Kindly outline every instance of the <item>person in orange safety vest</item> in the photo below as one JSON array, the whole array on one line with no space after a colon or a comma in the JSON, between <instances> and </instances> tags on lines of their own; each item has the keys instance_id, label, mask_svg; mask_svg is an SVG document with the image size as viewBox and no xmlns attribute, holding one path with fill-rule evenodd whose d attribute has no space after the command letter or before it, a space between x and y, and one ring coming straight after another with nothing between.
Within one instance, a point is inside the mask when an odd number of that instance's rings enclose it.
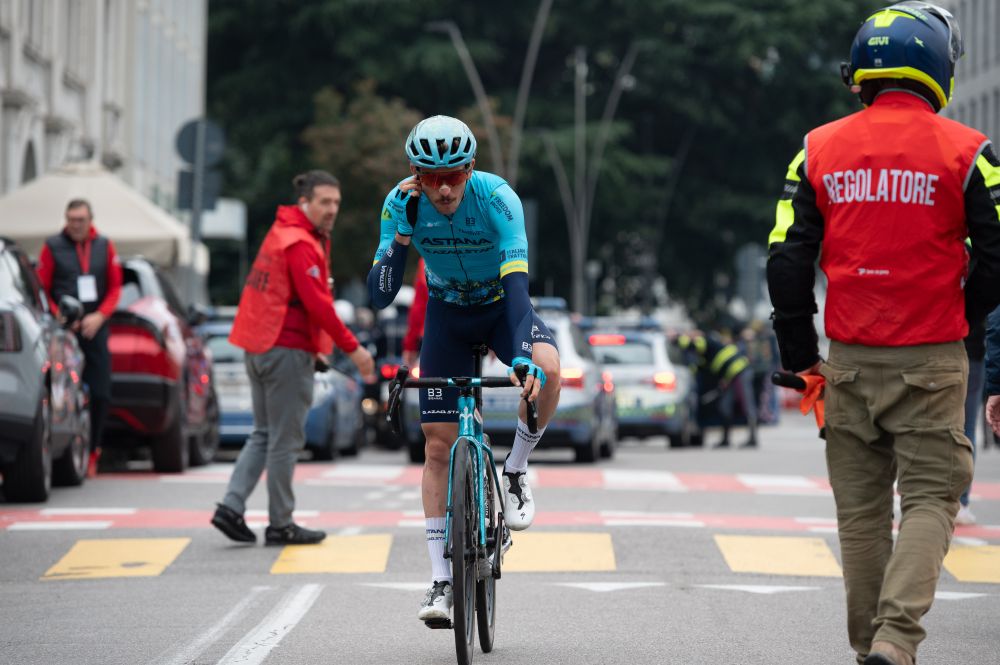
<instances>
[{"instance_id":1,"label":"person in orange safety vest","mask_svg":"<svg viewBox=\"0 0 1000 665\"><path fill-rule=\"evenodd\" d=\"M844 79L866 108L811 131L789 168L770 238L767 274L783 368L806 376L820 374L825 378L826 459L837 510L847 604L848 638L863 665L912 665L926 633L919 621L931 606L962 495L972 477L972 449L963 432L968 363L962 339L1000 300L1000 162L984 134L938 114L951 99L955 66L964 49L957 22L947 10L919 0L909 0L873 13L860 27L851 50L851 63L841 66ZM813 315L817 310L813 292L817 257L828 282L824 326L831 343L828 362L820 359ZM894 546L892 518L894 483L898 483L902 517ZM971 262L963 245L971 237Z\"/></svg>"},{"instance_id":2,"label":"person in orange safety vest","mask_svg":"<svg viewBox=\"0 0 1000 665\"><path fill-rule=\"evenodd\" d=\"M245 362L251 386L255 428L238 456L225 496L210 522L228 537L239 542L256 542L256 537L243 520L247 501L266 466L270 525L265 530L265 544L315 544L325 539L325 532L306 528L293 523L294 495L291 487L295 463L305 443L304 424L313 398L314 364L332 352L334 343L350 357L365 380L374 380L374 359L336 315L328 279L329 237L340 206L341 194L338 180L324 171L310 171L293 179L297 205L278 207L276 220L264 240L245 283L229 341L246 351Z\"/></svg>"}]
</instances>

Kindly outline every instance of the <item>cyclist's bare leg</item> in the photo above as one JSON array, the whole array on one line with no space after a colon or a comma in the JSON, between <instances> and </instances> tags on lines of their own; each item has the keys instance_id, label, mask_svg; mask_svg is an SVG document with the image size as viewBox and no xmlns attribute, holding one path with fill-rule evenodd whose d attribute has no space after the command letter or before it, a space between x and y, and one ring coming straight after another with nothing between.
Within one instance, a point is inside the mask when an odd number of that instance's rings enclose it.
<instances>
[{"instance_id":1,"label":"cyclist's bare leg","mask_svg":"<svg viewBox=\"0 0 1000 665\"><path fill-rule=\"evenodd\" d=\"M558 405L561 386L560 367L560 360L557 348L550 344L537 342L533 344L532 361L545 373L546 383L537 394L538 422L539 429L543 428L548 424ZM519 417L522 422L527 422L527 406L523 402L519 408ZM534 378L529 378L526 382L530 385Z\"/></svg>"},{"instance_id":2,"label":"cyclist's bare leg","mask_svg":"<svg viewBox=\"0 0 1000 665\"><path fill-rule=\"evenodd\" d=\"M426 459L423 470L422 485L422 495L425 517L444 517L446 513L449 461L451 447L457 437L458 427L456 423L438 422L436 423L424 423L422 427L426 441L425 447Z\"/></svg>"}]
</instances>

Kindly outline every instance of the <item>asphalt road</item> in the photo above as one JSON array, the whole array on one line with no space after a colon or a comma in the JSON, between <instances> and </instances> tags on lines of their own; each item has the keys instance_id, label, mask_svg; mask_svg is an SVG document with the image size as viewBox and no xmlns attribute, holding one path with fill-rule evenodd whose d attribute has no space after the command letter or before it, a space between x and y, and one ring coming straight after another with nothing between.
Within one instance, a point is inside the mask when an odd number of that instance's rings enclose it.
<instances>
[{"instance_id":1,"label":"asphalt road","mask_svg":"<svg viewBox=\"0 0 1000 665\"><path fill-rule=\"evenodd\" d=\"M414 617L429 576L419 499L419 468L404 464L404 453L366 449L359 458L329 463L302 462L297 469L298 522L328 530L331 536L321 548L276 548L232 545L207 524L215 501L220 499L232 464L223 462L177 476L160 476L138 468L97 477L80 488L56 490L47 505L0 504L0 663L63 664L404 663L408 665L455 662L452 633L429 630ZM475 662L508 665L711 663L808 663L816 665L855 663L847 642L832 499L826 482L822 446L808 420L787 413L781 426L764 429L759 450L666 449L664 439L623 440L614 459L590 466L573 465L567 451L538 451L531 459L538 513L534 527L515 537L500 583L495 652L476 655ZM972 497L979 525L959 528L940 583L938 600L925 620L929 635L920 652L919 663L996 665L1000 653L1000 449L981 451ZM267 495L262 484L252 498L248 517L262 537Z\"/></svg>"}]
</instances>

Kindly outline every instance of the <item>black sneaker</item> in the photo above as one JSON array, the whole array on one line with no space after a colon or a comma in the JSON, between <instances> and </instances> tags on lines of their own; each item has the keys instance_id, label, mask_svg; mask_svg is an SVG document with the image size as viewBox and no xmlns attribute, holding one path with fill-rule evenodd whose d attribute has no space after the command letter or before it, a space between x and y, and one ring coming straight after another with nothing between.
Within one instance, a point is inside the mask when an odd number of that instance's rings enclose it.
<instances>
[{"instance_id":1,"label":"black sneaker","mask_svg":"<svg viewBox=\"0 0 1000 665\"><path fill-rule=\"evenodd\" d=\"M232 540L237 542L256 543L256 536L252 530L248 527L242 515L222 504L217 504L217 508L211 520L211 524Z\"/></svg>"},{"instance_id":2,"label":"black sneaker","mask_svg":"<svg viewBox=\"0 0 1000 665\"><path fill-rule=\"evenodd\" d=\"M291 522L288 526L280 527L268 526L265 531L265 545L300 545L317 544L323 541L327 535L324 531L307 529Z\"/></svg>"}]
</instances>

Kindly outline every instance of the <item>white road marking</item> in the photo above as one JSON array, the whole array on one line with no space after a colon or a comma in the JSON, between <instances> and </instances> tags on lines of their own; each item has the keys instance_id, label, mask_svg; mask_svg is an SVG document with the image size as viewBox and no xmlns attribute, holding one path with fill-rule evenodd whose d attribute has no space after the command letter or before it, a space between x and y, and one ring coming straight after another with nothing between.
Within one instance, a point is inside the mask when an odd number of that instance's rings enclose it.
<instances>
[{"instance_id":1,"label":"white road marking","mask_svg":"<svg viewBox=\"0 0 1000 665\"><path fill-rule=\"evenodd\" d=\"M781 475L741 474L736 474L739 481L749 487L762 489L775 490L779 488L812 489L821 489L811 480L803 476Z\"/></svg>"},{"instance_id":2,"label":"white road marking","mask_svg":"<svg viewBox=\"0 0 1000 665\"><path fill-rule=\"evenodd\" d=\"M259 596L266 591L273 588L268 586L254 586L249 594L245 597L217 622L197 637L189 644L182 647L169 655L163 656L154 661L154 665L186 665L193 662L209 647L213 644L253 606Z\"/></svg>"},{"instance_id":3,"label":"white road marking","mask_svg":"<svg viewBox=\"0 0 1000 665\"><path fill-rule=\"evenodd\" d=\"M187 483L222 484L226 484L229 480L229 476L207 476L203 477L191 475L164 475L159 477L159 481L165 483L178 483L182 484Z\"/></svg>"},{"instance_id":4,"label":"white road marking","mask_svg":"<svg viewBox=\"0 0 1000 665\"><path fill-rule=\"evenodd\" d=\"M401 582L397 583L360 583L361 585L379 588L383 588L396 590L415 591L426 590L429 585L427 582Z\"/></svg>"},{"instance_id":5,"label":"white road marking","mask_svg":"<svg viewBox=\"0 0 1000 665\"><path fill-rule=\"evenodd\" d=\"M297 624L305 615L319 596L324 586L317 584L308 584L301 587L294 588L281 599L275 609L264 618L261 622L226 653L217 665L233 665L237 663L249 665L260 665L267 657L270 652Z\"/></svg>"},{"instance_id":6,"label":"white road marking","mask_svg":"<svg viewBox=\"0 0 1000 665\"><path fill-rule=\"evenodd\" d=\"M952 543L972 547L979 547L988 545L988 541L978 538L955 536Z\"/></svg>"},{"instance_id":7,"label":"white road marking","mask_svg":"<svg viewBox=\"0 0 1000 665\"><path fill-rule=\"evenodd\" d=\"M342 536L352 536L361 534L364 528L360 526L352 526L340 529L337 533L337 535Z\"/></svg>"},{"instance_id":8,"label":"white road marking","mask_svg":"<svg viewBox=\"0 0 1000 665\"><path fill-rule=\"evenodd\" d=\"M293 518L312 518L320 516L320 511L316 510L293 510ZM254 518L258 519L263 518L269 518L269 512L266 510L247 510L244 515L246 519Z\"/></svg>"},{"instance_id":9,"label":"white road marking","mask_svg":"<svg viewBox=\"0 0 1000 665\"><path fill-rule=\"evenodd\" d=\"M677 478L673 473L664 471L638 470L604 469L602 473L604 478L604 489L654 489L662 491L683 492L689 492L688 488L682 483Z\"/></svg>"},{"instance_id":10,"label":"white road marking","mask_svg":"<svg viewBox=\"0 0 1000 665\"><path fill-rule=\"evenodd\" d=\"M650 519L606 519L603 525L611 527L634 526L654 526L677 527L703 528L706 526L703 522L691 520L661 519L654 518Z\"/></svg>"},{"instance_id":11,"label":"white road marking","mask_svg":"<svg viewBox=\"0 0 1000 665\"><path fill-rule=\"evenodd\" d=\"M352 480L363 479L381 479L385 480L397 478L405 470L398 466L376 465L358 465L351 465L339 466L324 472L321 477L325 478L348 479Z\"/></svg>"},{"instance_id":12,"label":"white road marking","mask_svg":"<svg viewBox=\"0 0 1000 665\"><path fill-rule=\"evenodd\" d=\"M112 521L99 521L90 520L86 521L42 521L38 522L24 521L14 522L7 527L7 531L30 531L53 530L101 530L110 528L113 523Z\"/></svg>"},{"instance_id":13,"label":"white road marking","mask_svg":"<svg viewBox=\"0 0 1000 665\"><path fill-rule=\"evenodd\" d=\"M695 585L701 588L740 591L758 594L771 595L779 593L817 590L821 587L780 586L752 585Z\"/></svg>"},{"instance_id":14,"label":"white road marking","mask_svg":"<svg viewBox=\"0 0 1000 665\"><path fill-rule=\"evenodd\" d=\"M139 509L133 508L46 508L39 511L39 514L45 516L95 516L118 515L132 515L137 513Z\"/></svg>"},{"instance_id":15,"label":"white road marking","mask_svg":"<svg viewBox=\"0 0 1000 665\"><path fill-rule=\"evenodd\" d=\"M946 591L939 591L941 590L935 592L935 599L940 600L963 600L987 596L989 594L979 593L969 593Z\"/></svg>"},{"instance_id":16,"label":"white road marking","mask_svg":"<svg viewBox=\"0 0 1000 665\"><path fill-rule=\"evenodd\" d=\"M649 587L662 587L667 585L662 582L622 582L618 583L614 582L586 582L582 583L554 583L554 585L582 589L600 593L604 593L622 590Z\"/></svg>"}]
</instances>

